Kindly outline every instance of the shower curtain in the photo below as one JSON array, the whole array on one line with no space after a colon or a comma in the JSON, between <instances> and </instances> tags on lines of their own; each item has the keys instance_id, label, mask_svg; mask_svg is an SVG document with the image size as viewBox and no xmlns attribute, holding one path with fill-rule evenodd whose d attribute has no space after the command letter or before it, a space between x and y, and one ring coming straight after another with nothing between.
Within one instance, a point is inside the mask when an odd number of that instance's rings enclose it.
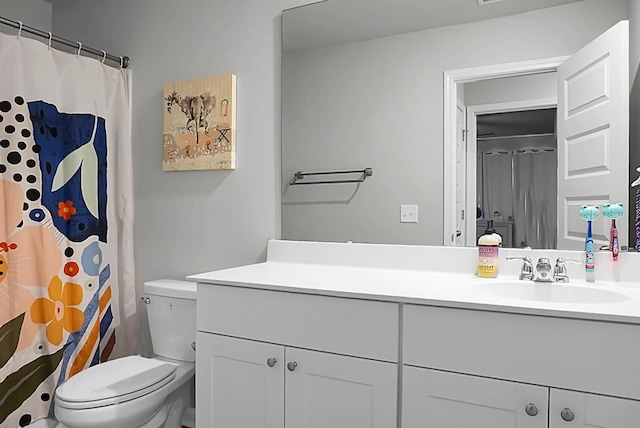
<instances>
[{"instance_id":1,"label":"shower curtain","mask_svg":"<svg viewBox=\"0 0 640 428\"><path fill-rule=\"evenodd\" d=\"M499 211L504 220L512 219L513 223L514 247L523 247L528 246L539 249L555 249L557 245L557 222L556 218L557 206L557 154L554 150L549 152L543 151L522 153L510 151L500 154L478 153L477 161L478 169L478 192L485 219L490 219L495 211Z\"/></svg>"},{"instance_id":2,"label":"shower curtain","mask_svg":"<svg viewBox=\"0 0 640 428\"><path fill-rule=\"evenodd\" d=\"M60 383L84 369L113 357L137 352L138 324L136 306L132 235L132 181L130 119L130 73L104 65L100 61L49 48L45 42L0 33L0 427L20 427L52 414L53 393Z\"/></svg>"}]
</instances>

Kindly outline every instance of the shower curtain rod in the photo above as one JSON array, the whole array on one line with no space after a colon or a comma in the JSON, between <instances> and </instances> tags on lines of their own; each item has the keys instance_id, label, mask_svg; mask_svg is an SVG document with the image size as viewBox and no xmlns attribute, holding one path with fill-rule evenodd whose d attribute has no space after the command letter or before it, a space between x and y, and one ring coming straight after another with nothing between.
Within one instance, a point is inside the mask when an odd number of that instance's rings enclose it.
<instances>
[{"instance_id":1,"label":"shower curtain rod","mask_svg":"<svg viewBox=\"0 0 640 428\"><path fill-rule=\"evenodd\" d=\"M82 45L80 42L75 42L32 27L23 24L19 21L14 21L4 17L0 16L0 23L14 28L37 36L48 40L48 43L54 42L80 51L80 53L87 53L102 59L112 61L123 68L127 68L131 62L128 56L117 56L109 54L104 51Z\"/></svg>"},{"instance_id":2,"label":"shower curtain rod","mask_svg":"<svg viewBox=\"0 0 640 428\"><path fill-rule=\"evenodd\" d=\"M477 137L477 141L486 141L504 139L530 138L537 137L555 136L555 133L536 133L532 134L517 134L513 135L495 136Z\"/></svg>"}]
</instances>

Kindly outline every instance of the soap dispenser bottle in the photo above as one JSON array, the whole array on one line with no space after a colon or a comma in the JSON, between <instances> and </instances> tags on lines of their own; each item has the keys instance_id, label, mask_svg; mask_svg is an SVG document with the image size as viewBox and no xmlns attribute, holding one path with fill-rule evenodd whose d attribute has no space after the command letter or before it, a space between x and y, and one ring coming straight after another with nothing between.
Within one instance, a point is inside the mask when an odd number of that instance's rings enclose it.
<instances>
[{"instance_id":1,"label":"soap dispenser bottle","mask_svg":"<svg viewBox=\"0 0 640 428\"><path fill-rule=\"evenodd\" d=\"M479 238L478 245L478 276L486 278L494 278L498 277L499 248L502 240L499 234L496 233L493 224L493 219L489 219L484 235Z\"/></svg>"}]
</instances>

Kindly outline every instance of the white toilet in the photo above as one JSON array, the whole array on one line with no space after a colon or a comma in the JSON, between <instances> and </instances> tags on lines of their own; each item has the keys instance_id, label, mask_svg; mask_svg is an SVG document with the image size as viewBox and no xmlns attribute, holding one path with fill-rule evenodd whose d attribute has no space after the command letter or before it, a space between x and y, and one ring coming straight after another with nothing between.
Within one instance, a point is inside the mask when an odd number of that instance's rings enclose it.
<instances>
[{"instance_id":1,"label":"white toilet","mask_svg":"<svg viewBox=\"0 0 640 428\"><path fill-rule=\"evenodd\" d=\"M61 428L180 428L185 411L191 406L192 380L195 372L196 282L169 280L158 280L145 283L143 300L146 304L152 342L155 358L136 356L123 357L94 366L79 373L59 386L55 394L54 412Z\"/></svg>"}]
</instances>

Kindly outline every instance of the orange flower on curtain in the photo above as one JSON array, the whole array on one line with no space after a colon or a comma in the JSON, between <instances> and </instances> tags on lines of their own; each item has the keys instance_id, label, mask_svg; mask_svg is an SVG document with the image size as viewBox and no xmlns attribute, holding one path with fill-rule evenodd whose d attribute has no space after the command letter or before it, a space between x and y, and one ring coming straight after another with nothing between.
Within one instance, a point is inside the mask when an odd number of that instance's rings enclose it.
<instances>
[{"instance_id":1,"label":"orange flower on curtain","mask_svg":"<svg viewBox=\"0 0 640 428\"><path fill-rule=\"evenodd\" d=\"M76 214L77 211L75 207L73 207L73 201L69 200L66 200L68 201L58 203L58 215L66 220L70 220L71 217Z\"/></svg>"},{"instance_id":2,"label":"orange flower on curtain","mask_svg":"<svg viewBox=\"0 0 640 428\"><path fill-rule=\"evenodd\" d=\"M68 282L63 285L62 280L56 275L51 281L48 287L48 292L49 298L39 298L35 300L30 310L31 319L36 323L47 324L46 333L48 341L54 345L58 345L62 342L63 336L63 329L70 333L80 330L84 321L84 315L82 311L74 307L80 304L83 299L83 291L81 286L74 283Z\"/></svg>"},{"instance_id":3,"label":"orange flower on curtain","mask_svg":"<svg viewBox=\"0 0 640 428\"><path fill-rule=\"evenodd\" d=\"M20 228L16 227L23 221L23 203L26 195L20 185L11 181L0 179L0 242L7 245L0 245L0 273L0 326L23 313L29 311L35 297L27 287L46 287L52 277L58 274L62 261L60 250L53 231L46 226L27 222ZM17 351L30 346L40 327L27 316L23 324ZM37 223L44 220L44 211L40 217L36 216L31 220Z\"/></svg>"}]
</instances>

